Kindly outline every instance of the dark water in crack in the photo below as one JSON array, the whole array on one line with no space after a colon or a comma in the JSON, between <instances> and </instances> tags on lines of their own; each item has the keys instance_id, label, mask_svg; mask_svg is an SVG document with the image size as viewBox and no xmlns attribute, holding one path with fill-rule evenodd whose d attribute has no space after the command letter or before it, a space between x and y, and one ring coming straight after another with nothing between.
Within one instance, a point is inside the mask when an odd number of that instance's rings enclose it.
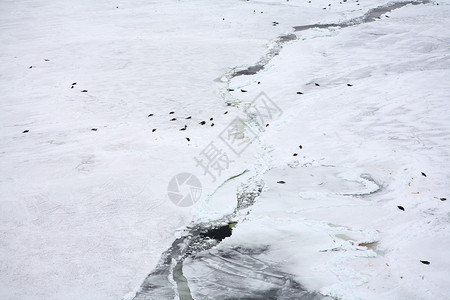
<instances>
[{"instance_id":1,"label":"dark water in crack","mask_svg":"<svg viewBox=\"0 0 450 300\"><path fill-rule=\"evenodd\" d=\"M173 278L176 283L179 298L185 300L193 300L189 286L188 282L186 278L183 273L183 261L179 261L176 265L173 271Z\"/></svg>"},{"instance_id":2,"label":"dark water in crack","mask_svg":"<svg viewBox=\"0 0 450 300\"><path fill-rule=\"evenodd\" d=\"M420 1L395 2L384 6L380 6L370 10L365 14L363 16L339 23L314 24L297 26L293 27L296 32L303 31L314 28L318 28L320 29L337 27L344 28L361 24L375 21L385 14L408 5L412 5L425 4L431 2L428 0L424 0ZM230 76L232 78L244 75L254 75L264 69L266 64L275 56L278 55L282 48L283 43L284 43L297 39L296 34L287 34L279 37L276 42L277 45L268 56L261 59L258 63L243 70L234 71Z\"/></svg>"},{"instance_id":3,"label":"dark water in crack","mask_svg":"<svg viewBox=\"0 0 450 300\"><path fill-rule=\"evenodd\" d=\"M234 223L230 223L230 224L216 228L211 228L204 231L200 233L200 236L204 238L208 238L213 239L219 241L221 241L227 237L231 236L232 234L232 229L231 225Z\"/></svg>"},{"instance_id":4,"label":"dark water in crack","mask_svg":"<svg viewBox=\"0 0 450 300\"><path fill-rule=\"evenodd\" d=\"M237 195L237 206L235 212L209 224L197 224L187 228L183 236L175 240L170 248L162 254L159 264L147 277L142 284L134 299L174 299L177 295L183 300L193 300L190 285L194 285L199 298L228 299L323 299L321 295L307 291L287 273L281 271L281 268L264 257L264 253L270 249L269 247L257 249L236 248L228 250L214 251L213 247L217 245L225 238L231 236L233 218L239 210L251 206L262 191L263 182L255 182L255 188L245 189ZM383 15L391 11L410 4L414 5L430 3L426 0L393 3L372 9L361 17L340 23L302 25L293 27L296 32L316 28L347 27L375 21ZM267 53L258 63L243 70L235 71L227 78L245 75L253 75L264 69L265 65L281 51L284 43L297 39L295 33L278 37L276 46ZM196 268L206 270L188 281L183 272L184 266L192 270Z\"/></svg>"},{"instance_id":5,"label":"dark water in crack","mask_svg":"<svg viewBox=\"0 0 450 300\"><path fill-rule=\"evenodd\" d=\"M257 73L263 69L264 69L264 66L259 65L255 65L255 66L248 67L248 68L244 70L236 71L233 76L234 77L240 76L243 75L253 75Z\"/></svg>"},{"instance_id":6,"label":"dark water in crack","mask_svg":"<svg viewBox=\"0 0 450 300\"><path fill-rule=\"evenodd\" d=\"M186 229L183 235L175 240L172 245L167 251L163 253L158 266L148 276L142 284L134 299L173 299L178 294L181 299L193 299L188 282L183 273L183 265L185 260L193 255L207 251L217 245L224 239L232 235L232 229L236 224L233 219L239 211L252 205L261 192L264 184L264 182L251 178L251 186L244 186L237 194L237 206L235 210L232 214L225 216L219 220L206 224L198 224ZM235 179L238 176L234 176L229 179Z\"/></svg>"},{"instance_id":7,"label":"dark water in crack","mask_svg":"<svg viewBox=\"0 0 450 300\"><path fill-rule=\"evenodd\" d=\"M283 35L278 38L275 42L275 47L274 47L269 51L265 57L261 58L259 62L253 66L251 66L245 69L241 70L234 71L229 77L230 79L238 76L247 75L253 75L264 69L265 66L271 59L279 54L282 48L282 45L287 42L297 39L297 36L294 34L290 34L286 35Z\"/></svg>"},{"instance_id":8,"label":"dark water in crack","mask_svg":"<svg viewBox=\"0 0 450 300\"><path fill-rule=\"evenodd\" d=\"M182 237L176 239L168 250L164 252L158 265L154 271L149 274L142 284L134 299L174 299L176 288L181 299L192 299L187 281L182 272L182 268L184 259L195 253L212 248L220 242L220 239L217 240L213 237L224 238L226 230L219 229L224 226L229 226L228 224L219 226L208 224L201 224L187 229ZM231 235L231 228L228 233Z\"/></svg>"},{"instance_id":9,"label":"dark water in crack","mask_svg":"<svg viewBox=\"0 0 450 300\"><path fill-rule=\"evenodd\" d=\"M421 1L416 1L398 2L389 4L384 6L380 6L370 10L365 14L361 17L355 18L348 21L343 22L339 23L317 24L298 26L294 27L295 31L302 31L314 28L320 28L318 29L337 27L344 28L361 24L375 21L385 14L392 11L403 7L407 5L415 5L429 3L429 0L425 0Z\"/></svg>"},{"instance_id":10,"label":"dark water in crack","mask_svg":"<svg viewBox=\"0 0 450 300\"><path fill-rule=\"evenodd\" d=\"M256 65L248 67L247 69L236 71L231 75L231 78L243 75L253 75L264 69L265 64L267 64L268 60L279 54L279 53L282 48L282 44L297 39L297 36L294 34L290 34L286 35L283 35L278 38L276 42L277 46L273 49L268 58L264 58L259 61Z\"/></svg>"}]
</instances>

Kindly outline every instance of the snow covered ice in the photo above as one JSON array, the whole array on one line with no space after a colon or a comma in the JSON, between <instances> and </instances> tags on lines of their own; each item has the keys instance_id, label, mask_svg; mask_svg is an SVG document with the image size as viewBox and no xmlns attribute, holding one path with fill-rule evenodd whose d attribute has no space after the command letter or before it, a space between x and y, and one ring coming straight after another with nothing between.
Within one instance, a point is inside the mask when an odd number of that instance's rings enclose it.
<instances>
[{"instance_id":1,"label":"snow covered ice","mask_svg":"<svg viewBox=\"0 0 450 300\"><path fill-rule=\"evenodd\" d=\"M402 3L370 0L328 1L317 0L203 1L31 1L22 0L0 2L0 299L220 299L245 297L283 299L447 299L450 280L450 210L449 206L450 174L450 48L450 1ZM168 183L176 173L192 173L202 182L201 198L191 207L174 206L167 193ZM213 179L194 160L211 142L228 154L229 166ZM237 156L223 142L223 131L238 117L246 124L237 126L243 135L255 134L251 144ZM263 92L281 110L265 124L258 124L257 114L249 104ZM227 226L232 223L232 235L216 241L206 237L207 226Z\"/></svg>"}]
</instances>

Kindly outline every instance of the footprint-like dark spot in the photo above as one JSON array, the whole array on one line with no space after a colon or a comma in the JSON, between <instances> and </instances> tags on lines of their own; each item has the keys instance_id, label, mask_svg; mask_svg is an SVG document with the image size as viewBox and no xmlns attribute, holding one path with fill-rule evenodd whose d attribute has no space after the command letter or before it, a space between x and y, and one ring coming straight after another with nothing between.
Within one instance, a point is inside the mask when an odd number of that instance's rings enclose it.
<instances>
[{"instance_id":1,"label":"footprint-like dark spot","mask_svg":"<svg viewBox=\"0 0 450 300\"><path fill-rule=\"evenodd\" d=\"M443 198L443 197L439 199L442 201L446 201L447 199L448 198Z\"/></svg>"},{"instance_id":2,"label":"footprint-like dark spot","mask_svg":"<svg viewBox=\"0 0 450 300\"><path fill-rule=\"evenodd\" d=\"M247 92L247 90L241 89L241 92Z\"/></svg>"},{"instance_id":3,"label":"footprint-like dark spot","mask_svg":"<svg viewBox=\"0 0 450 300\"><path fill-rule=\"evenodd\" d=\"M427 177L427 175L423 172L421 172L422 176Z\"/></svg>"},{"instance_id":4,"label":"footprint-like dark spot","mask_svg":"<svg viewBox=\"0 0 450 300\"><path fill-rule=\"evenodd\" d=\"M76 85L77 83L78 82L74 82L73 84L72 82L72 86Z\"/></svg>"},{"instance_id":5,"label":"footprint-like dark spot","mask_svg":"<svg viewBox=\"0 0 450 300\"><path fill-rule=\"evenodd\" d=\"M202 125L206 124L206 121L202 121L198 124Z\"/></svg>"},{"instance_id":6,"label":"footprint-like dark spot","mask_svg":"<svg viewBox=\"0 0 450 300\"><path fill-rule=\"evenodd\" d=\"M154 132L158 129L154 128L156 129L152 129L152 132Z\"/></svg>"},{"instance_id":7,"label":"footprint-like dark spot","mask_svg":"<svg viewBox=\"0 0 450 300\"><path fill-rule=\"evenodd\" d=\"M299 149L302 149L303 148L302 145L299 145Z\"/></svg>"},{"instance_id":8,"label":"footprint-like dark spot","mask_svg":"<svg viewBox=\"0 0 450 300\"><path fill-rule=\"evenodd\" d=\"M212 127L216 124L212 123L211 126Z\"/></svg>"},{"instance_id":9,"label":"footprint-like dark spot","mask_svg":"<svg viewBox=\"0 0 450 300\"><path fill-rule=\"evenodd\" d=\"M189 141L190 141L190 138L186 137L186 140Z\"/></svg>"},{"instance_id":10,"label":"footprint-like dark spot","mask_svg":"<svg viewBox=\"0 0 450 300\"><path fill-rule=\"evenodd\" d=\"M315 86L320 86L320 84L316 83L315 82Z\"/></svg>"},{"instance_id":11,"label":"footprint-like dark spot","mask_svg":"<svg viewBox=\"0 0 450 300\"><path fill-rule=\"evenodd\" d=\"M397 206L398 208L399 209L403 211L405 211L405 208L402 206Z\"/></svg>"},{"instance_id":12,"label":"footprint-like dark spot","mask_svg":"<svg viewBox=\"0 0 450 300\"><path fill-rule=\"evenodd\" d=\"M421 263L428 265L430 265L430 262L425 260L420 260Z\"/></svg>"},{"instance_id":13,"label":"footprint-like dark spot","mask_svg":"<svg viewBox=\"0 0 450 300\"><path fill-rule=\"evenodd\" d=\"M299 153L294 153L293 156L297 156L298 154Z\"/></svg>"},{"instance_id":14,"label":"footprint-like dark spot","mask_svg":"<svg viewBox=\"0 0 450 300\"><path fill-rule=\"evenodd\" d=\"M83 90L80 92L88 92L88 90Z\"/></svg>"},{"instance_id":15,"label":"footprint-like dark spot","mask_svg":"<svg viewBox=\"0 0 450 300\"><path fill-rule=\"evenodd\" d=\"M30 130L25 130L21 133L28 133L29 131Z\"/></svg>"},{"instance_id":16,"label":"footprint-like dark spot","mask_svg":"<svg viewBox=\"0 0 450 300\"><path fill-rule=\"evenodd\" d=\"M33 67L34 66L30 66L29 69L32 69Z\"/></svg>"},{"instance_id":17,"label":"footprint-like dark spot","mask_svg":"<svg viewBox=\"0 0 450 300\"><path fill-rule=\"evenodd\" d=\"M352 87L350 86L354 86L352 84L348 83L347 86Z\"/></svg>"},{"instance_id":18,"label":"footprint-like dark spot","mask_svg":"<svg viewBox=\"0 0 450 300\"><path fill-rule=\"evenodd\" d=\"M176 121L176 118L173 118L169 121Z\"/></svg>"},{"instance_id":19,"label":"footprint-like dark spot","mask_svg":"<svg viewBox=\"0 0 450 300\"><path fill-rule=\"evenodd\" d=\"M148 117L150 117L154 115L155 114L149 114Z\"/></svg>"},{"instance_id":20,"label":"footprint-like dark spot","mask_svg":"<svg viewBox=\"0 0 450 300\"><path fill-rule=\"evenodd\" d=\"M193 116L190 116L186 117L186 119L191 119L192 117Z\"/></svg>"},{"instance_id":21,"label":"footprint-like dark spot","mask_svg":"<svg viewBox=\"0 0 450 300\"><path fill-rule=\"evenodd\" d=\"M92 128L91 131L97 131L99 129L95 128Z\"/></svg>"},{"instance_id":22,"label":"footprint-like dark spot","mask_svg":"<svg viewBox=\"0 0 450 300\"><path fill-rule=\"evenodd\" d=\"M179 130L181 131L185 131L187 129L187 125L184 126L184 127Z\"/></svg>"},{"instance_id":23,"label":"footprint-like dark spot","mask_svg":"<svg viewBox=\"0 0 450 300\"><path fill-rule=\"evenodd\" d=\"M300 95L304 93L299 91L296 93Z\"/></svg>"},{"instance_id":24,"label":"footprint-like dark spot","mask_svg":"<svg viewBox=\"0 0 450 300\"><path fill-rule=\"evenodd\" d=\"M170 111L172 112L169 112L169 114L174 114L174 111Z\"/></svg>"},{"instance_id":25,"label":"footprint-like dark spot","mask_svg":"<svg viewBox=\"0 0 450 300\"><path fill-rule=\"evenodd\" d=\"M226 89L231 92L235 90L233 89Z\"/></svg>"},{"instance_id":26,"label":"footprint-like dark spot","mask_svg":"<svg viewBox=\"0 0 450 300\"><path fill-rule=\"evenodd\" d=\"M285 184L285 181L279 181L276 183L281 184Z\"/></svg>"},{"instance_id":27,"label":"footprint-like dark spot","mask_svg":"<svg viewBox=\"0 0 450 300\"><path fill-rule=\"evenodd\" d=\"M210 121L213 121L213 118L211 116Z\"/></svg>"},{"instance_id":28,"label":"footprint-like dark spot","mask_svg":"<svg viewBox=\"0 0 450 300\"><path fill-rule=\"evenodd\" d=\"M227 114L228 112L229 111L225 111L224 114Z\"/></svg>"},{"instance_id":29,"label":"footprint-like dark spot","mask_svg":"<svg viewBox=\"0 0 450 300\"><path fill-rule=\"evenodd\" d=\"M266 124L265 127L268 127L269 125L270 124Z\"/></svg>"}]
</instances>

